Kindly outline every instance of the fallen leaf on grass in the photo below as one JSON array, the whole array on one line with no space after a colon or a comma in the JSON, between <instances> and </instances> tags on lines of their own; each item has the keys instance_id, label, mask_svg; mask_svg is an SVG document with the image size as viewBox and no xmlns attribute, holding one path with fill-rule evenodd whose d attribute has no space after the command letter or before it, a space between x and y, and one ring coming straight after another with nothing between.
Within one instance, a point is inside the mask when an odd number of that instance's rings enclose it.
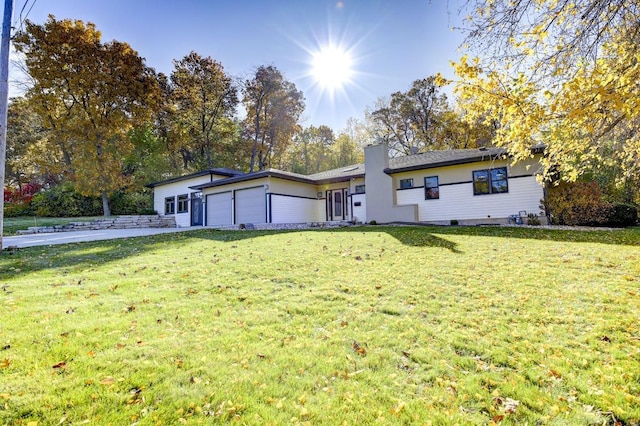
<instances>
[{"instance_id":1,"label":"fallen leaf on grass","mask_svg":"<svg viewBox=\"0 0 640 426\"><path fill-rule=\"evenodd\" d=\"M62 361L52 366L53 370L54 369L66 368L66 362L64 361Z\"/></svg>"},{"instance_id":2,"label":"fallen leaf on grass","mask_svg":"<svg viewBox=\"0 0 640 426\"><path fill-rule=\"evenodd\" d=\"M0 368L8 368L11 362L8 358L6 358L1 361L0 362Z\"/></svg>"},{"instance_id":3,"label":"fallen leaf on grass","mask_svg":"<svg viewBox=\"0 0 640 426\"><path fill-rule=\"evenodd\" d=\"M562 374L559 372L553 369L550 369L549 371L549 375L557 379L561 379L562 378Z\"/></svg>"},{"instance_id":4,"label":"fallen leaf on grass","mask_svg":"<svg viewBox=\"0 0 640 426\"><path fill-rule=\"evenodd\" d=\"M407 404L403 401L399 401L398 405L395 405L397 406L391 408L391 413L394 414L398 414L403 410L406 405Z\"/></svg>"},{"instance_id":5,"label":"fallen leaf on grass","mask_svg":"<svg viewBox=\"0 0 640 426\"><path fill-rule=\"evenodd\" d=\"M98 382L103 385L110 385L114 383L115 383L115 379L113 377L109 376L104 378Z\"/></svg>"},{"instance_id":6,"label":"fallen leaf on grass","mask_svg":"<svg viewBox=\"0 0 640 426\"><path fill-rule=\"evenodd\" d=\"M514 413L519 405L520 401L509 398L506 398L504 404L504 409L506 413Z\"/></svg>"},{"instance_id":7,"label":"fallen leaf on grass","mask_svg":"<svg viewBox=\"0 0 640 426\"><path fill-rule=\"evenodd\" d=\"M360 345L357 341L354 340L352 346L354 351L357 353L362 356L366 356L366 349Z\"/></svg>"}]
</instances>

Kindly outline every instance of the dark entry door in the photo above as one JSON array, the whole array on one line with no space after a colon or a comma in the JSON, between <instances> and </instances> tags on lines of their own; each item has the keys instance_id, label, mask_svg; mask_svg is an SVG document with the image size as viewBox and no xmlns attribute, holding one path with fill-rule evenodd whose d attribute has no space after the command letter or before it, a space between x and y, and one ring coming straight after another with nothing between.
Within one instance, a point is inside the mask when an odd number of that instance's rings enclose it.
<instances>
[{"instance_id":1,"label":"dark entry door","mask_svg":"<svg viewBox=\"0 0 640 426\"><path fill-rule=\"evenodd\" d=\"M192 193L191 202L191 226L202 226L203 224L202 204L202 200L201 196L196 196Z\"/></svg>"}]
</instances>

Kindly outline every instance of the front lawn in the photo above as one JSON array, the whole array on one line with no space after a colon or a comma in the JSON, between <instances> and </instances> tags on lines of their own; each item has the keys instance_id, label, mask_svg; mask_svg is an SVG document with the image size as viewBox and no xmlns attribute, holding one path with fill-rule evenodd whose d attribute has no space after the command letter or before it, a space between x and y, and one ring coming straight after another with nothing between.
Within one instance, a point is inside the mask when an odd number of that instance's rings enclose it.
<instances>
[{"instance_id":1,"label":"front lawn","mask_svg":"<svg viewBox=\"0 0 640 426\"><path fill-rule=\"evenodd\" d=\"M287 231L195 231L151 237L25 249L0 255L0 424L206 424L236 421L240 424L534 424L640 424L640 229L582 232L519 228L409 227L366 226L331 230Z\"/></svg>"}]
</instances>

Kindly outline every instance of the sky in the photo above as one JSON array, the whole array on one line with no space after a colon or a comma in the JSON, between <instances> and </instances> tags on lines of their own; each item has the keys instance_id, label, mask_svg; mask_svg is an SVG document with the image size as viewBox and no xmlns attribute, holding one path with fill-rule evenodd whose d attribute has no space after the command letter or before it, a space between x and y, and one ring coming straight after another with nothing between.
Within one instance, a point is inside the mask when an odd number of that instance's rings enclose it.
<instances>
[{"instance_id":1,"label":"sky","mask_svg":"<svg viewBox=\"0 0 640 426\"><path fill-rule=\"evenodd\" d=\"M261 65L273 65L304 94L306 107L301 120L303 126L329 125L337 134L344 129L349 118L363 119L365 108L374 106L377 99L398 91L407 91L414 80L441 73L446 77L453 77L450 62L460 56L458 49L463 39L462 33L451 30L460 21L458 0L128 0L14 0L14 26L19 27L24 17L42 25L51 13L58 20L67 18L93 22L102 33L103 41L116 40L129 43L156 71L170 75L174 68L173 61L181 59L192 51L220 62L229 75L245 80ZM338 80L343 80L341 85L332 86L320 77L321 58L329 58L330 64L348 62L341 71L336 71Z\"/></svg>"}]
</instances>

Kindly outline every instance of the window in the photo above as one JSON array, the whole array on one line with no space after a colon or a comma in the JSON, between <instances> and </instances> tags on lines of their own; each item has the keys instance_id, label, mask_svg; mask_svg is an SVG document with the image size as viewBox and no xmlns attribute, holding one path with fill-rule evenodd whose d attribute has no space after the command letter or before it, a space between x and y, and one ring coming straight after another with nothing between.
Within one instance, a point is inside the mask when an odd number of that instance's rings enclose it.
<instances>
[{"instance_id":1,"label":"window","mask_svg":"<svg viewBox=\"0 0 640 426\"><path fill-rule=\"evenodd\" d=\"M165 200L165 215L175 214L175 197L166 197Z\"/></svg>"},{"instance_id":2,"label":"window","mask_svg":"<svg viewBox=\"0 0 640 426\"><path fill-rule=\"evenodd\" d=\"M355 188L355 194L364 194L365 192L365 185L356 185Z\"/></svg>"},{"instance_id":3,"label":"window","mask_svg":"<svg viewBox=\"0 0 640 426\"><path fill-rule=\"evenodd\" d=\"M433 176L424 178L425 184L425 200L432 199L439 199L439 185L438 176Z\"/></svg>"},{"instance_id":4,"label":"window","mask_svg":"<svg viewBox=\"0 0 640 426\"><path fill-rule=\"evenodd\" d=\"M493 169L473 171L473 181L474 195L490 194L499 193L504 193L508 192L507 168L505 167Z\"/></svg>"},{"instance_id":5,"label":"window","mask_svg":"<svg viewBox=\"0 0 640 426\"><path fill-rule=\"evenodd\" d=\"M188 212L188 205L189 197L187 194L183 194L178 196L177 209L177 213L184 213Z\"/></svg>"},{"instance_id":6,"label":"window","mask_svg":"<svg viewBox=\"0 0 640 426\"><path fill-rule=\"evenodd\" d=\"M400 189L414 188L413 187L413 179L411 178L407 179L401 179L400 182Z\"/></svg>"}]
</instances>

